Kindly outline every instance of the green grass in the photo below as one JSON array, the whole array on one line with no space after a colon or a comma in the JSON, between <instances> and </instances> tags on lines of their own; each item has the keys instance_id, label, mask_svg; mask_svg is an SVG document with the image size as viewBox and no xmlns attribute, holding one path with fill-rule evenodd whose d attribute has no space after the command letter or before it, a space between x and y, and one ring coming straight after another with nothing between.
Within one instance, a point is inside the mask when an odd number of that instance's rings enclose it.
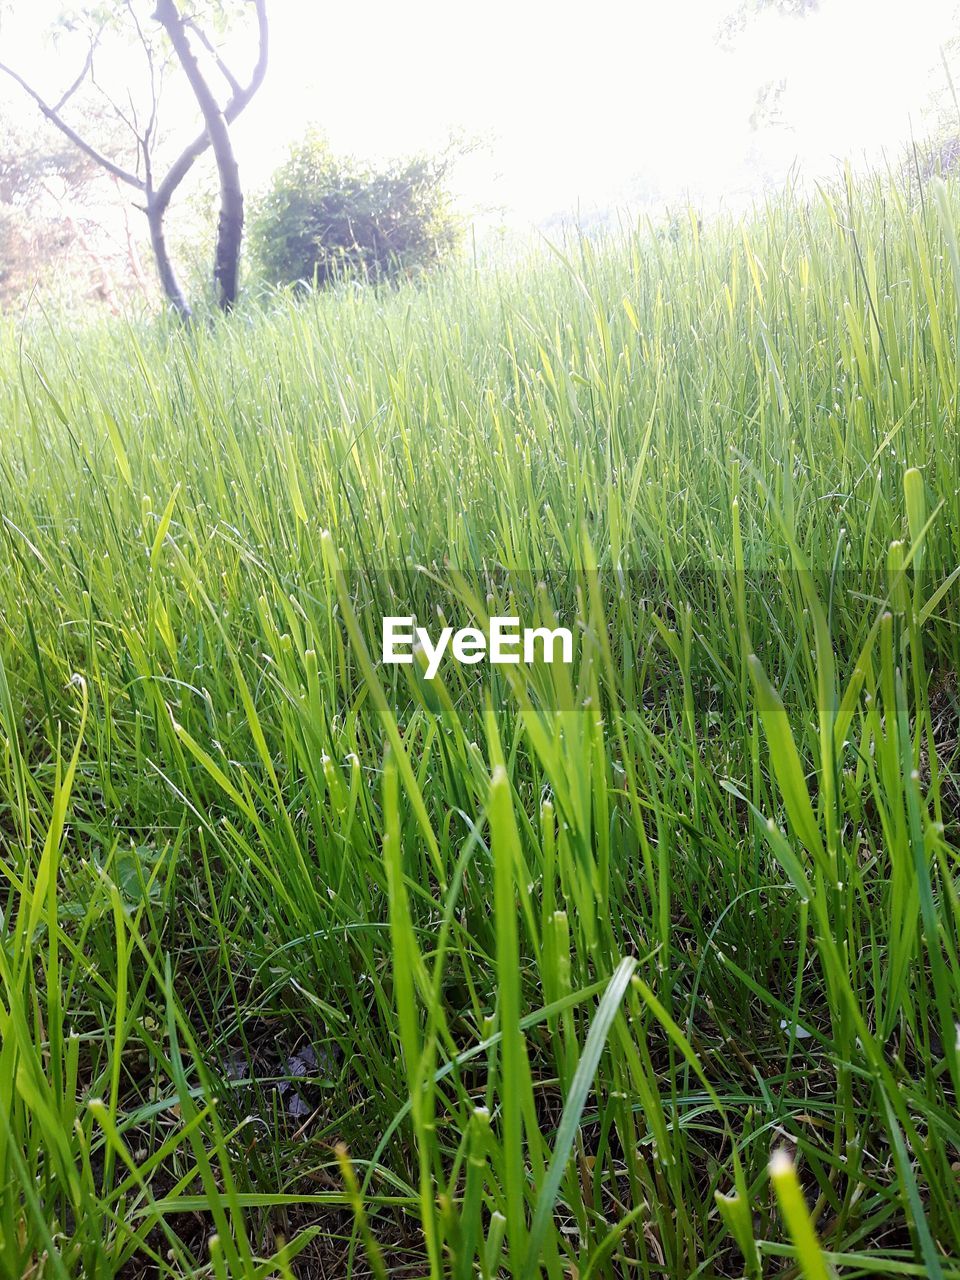
<instances>
[{"instance_id":1,"label":"green grass","mask_svg":"<svg viewBox=\"0 0 960 1280\"><path fill-rule=\"evenodd\" d=\"M38 322L0 337L0 906L0 1265L7 1276L467 1277L960 1276L958 606L960 551L960 191L877 179L801 201L784 195L744 224L685 221L478 274L449 272L424 287L273 301L185 334L164 326L71 331ZM462 625L499 612L576 628L573 667L443 667L437 680L379 662L380 617L405 612Z\"/></svg>"}]
</instances>

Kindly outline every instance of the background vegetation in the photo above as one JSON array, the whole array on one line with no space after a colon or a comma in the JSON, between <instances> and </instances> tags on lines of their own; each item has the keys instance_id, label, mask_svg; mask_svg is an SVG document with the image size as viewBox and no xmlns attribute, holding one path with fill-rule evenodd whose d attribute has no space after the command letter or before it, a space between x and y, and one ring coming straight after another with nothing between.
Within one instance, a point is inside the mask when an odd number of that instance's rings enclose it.
<instances>
[{"instance_id":1,"label":"background vegetation","mask_svg":"<svg viewBox=\"0 0 960 1280\"><path fill-rule=\"evenodd\" d=\"M898 179L772 202L746 225L684 221L482 275L451 269L414 288L331 292L181 327L3 333L1 349L0 826L4 939L0 952L0 1259L7 1275L411 1276L960 1276L957 825L959 192ZM447 668L437 682L377 662L381 615L408 611L461 624L494 612L577 627L574 668Z\"/></svg>"},{"instance_id":2,"label":"background vegetation","mask_svg":"<svg viewBox=\"0 0 960 1280\"><path fill-rule=\"evenodd\" d=\"M449 158L416 157L379 170L362 167L352 159L335 155L321 135L311 131L278 170L257 203L252 228L253 250L260 274L271 284L325 285L350 278L376 282L417 275L447 259L459 241L459 222L450 205L445 183Z\"/></svg>"}]
</instances>

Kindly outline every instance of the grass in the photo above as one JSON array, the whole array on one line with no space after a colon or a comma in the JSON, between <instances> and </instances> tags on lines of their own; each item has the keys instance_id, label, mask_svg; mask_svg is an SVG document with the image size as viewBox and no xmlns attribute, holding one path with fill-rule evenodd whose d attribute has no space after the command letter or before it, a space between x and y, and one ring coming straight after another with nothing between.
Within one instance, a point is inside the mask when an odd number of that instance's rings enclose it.
<instances>
[{"instance_id":1,"label":"grass","mask_svg":"<svg viewBox=\"0 0 960 1280\"><path fill-rule=\"evenodd\" d=\"M7 1276L412 1277L960 1277L958 630L960 543L959 190L880 179L771 202L744 224L686 219L479 274L451 272L422 287L275 300L206 328L6 329L0 342L0 834L4 933L0 956L0 1265ZM398 612L461 626L498 612L576 629L573 666L444 666L438 679L378 661L381 616Z\"/></svg>"}]
</instances>

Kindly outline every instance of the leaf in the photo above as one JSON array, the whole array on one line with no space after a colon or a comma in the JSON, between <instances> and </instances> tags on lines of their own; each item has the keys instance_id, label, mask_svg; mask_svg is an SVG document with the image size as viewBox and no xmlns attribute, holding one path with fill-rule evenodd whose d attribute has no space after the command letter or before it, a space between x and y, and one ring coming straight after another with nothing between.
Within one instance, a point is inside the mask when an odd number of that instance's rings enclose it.
<instances>
[{"instance_id":1,"label":"leaf","mask_svg":"<svg viewBox=\"0 0 960 1280\"><path fill-rule=\"evenodd\" d=\"M162 855L154 846L138 845L119 850L113 863L113 878L125 900L132 905L139 905L147 901L158 902L162 894L162 887L156 875L156 869Z\"/></svg>"},{"instance_id":2,"label":"leaf","mask_svg":"<svg viewBox=\"0 0 960 1280\"><path fill-rule=\"evenodd\" d=\"M579 1125L581 1116L604 1049L609 1031L638 962L629 957L622 960L614 973L597 1009L563 1110L552 1157L537 1199L529 1235L523 1275L528 1278L538 1273L541 1248Z\"/></svg>"},{"instance_id":3,"label":"leaf","mask_svg":"<svg viewBox=\"0 0 960 1280\"><path fill-rule=\"evenodd\" d=\"M752 653L748 659L748 665L757 695L759 712L767 737L774 772L790 822L796 834L814 857L822 861L826 856L806 783L804 773L785 709L779 695L769 680L758 658Z\"/></svg>"}]
</instances>

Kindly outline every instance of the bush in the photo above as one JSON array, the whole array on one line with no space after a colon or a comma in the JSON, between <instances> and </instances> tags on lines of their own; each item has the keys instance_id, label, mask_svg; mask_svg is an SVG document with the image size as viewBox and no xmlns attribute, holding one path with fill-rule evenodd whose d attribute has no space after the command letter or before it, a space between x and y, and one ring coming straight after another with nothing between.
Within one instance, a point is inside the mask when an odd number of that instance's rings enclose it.
<instances>
[{"instance_id":1,"label":"bush","mask_svg":"<svg viewBox=\"0 0 960 1280\"><path fill-rule=\"evenodd\" d=\"M437 265L455 248L460 236L445 184L450 158L420 156L396 163L381 171L361 167L352 159L335 155L321 135L311 132L276 172L269 187L255 207L250 227L253 246L265 278L275 284L303 283L325 285L347 277L378 281L410 276Z\"/></svg>"}]
</instances>

